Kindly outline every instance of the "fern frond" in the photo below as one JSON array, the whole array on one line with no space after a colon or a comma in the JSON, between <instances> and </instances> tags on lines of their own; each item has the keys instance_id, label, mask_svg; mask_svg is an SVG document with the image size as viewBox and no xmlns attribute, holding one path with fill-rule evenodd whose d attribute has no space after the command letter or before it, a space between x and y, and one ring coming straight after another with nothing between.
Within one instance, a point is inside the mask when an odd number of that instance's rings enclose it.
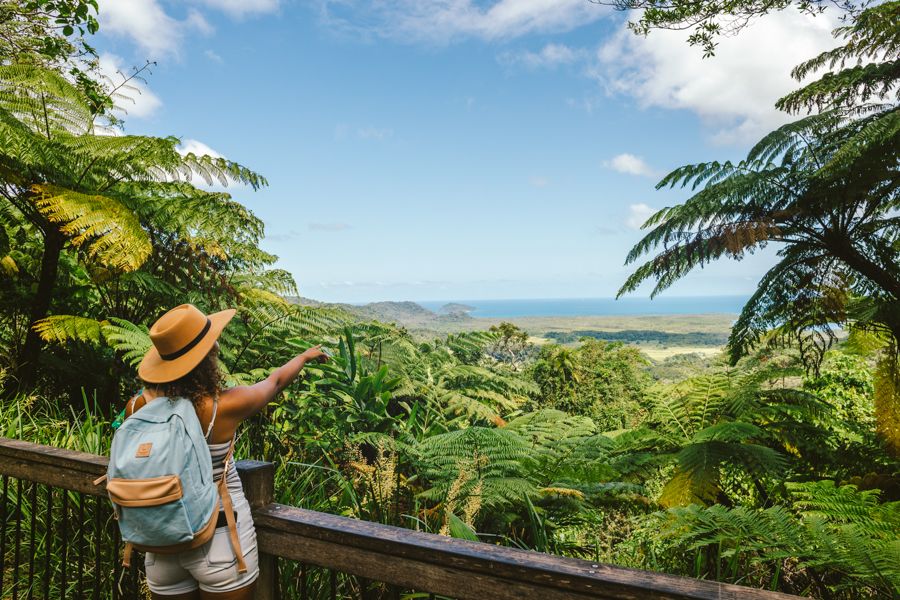
<instances>
[{"instance_id":1,"label":"fern frond","mask_svg":"<svg viewBox=\"0 0 900 600\"><path fill-rule=\"evenodd\" d=\"M70 341L78 341L96 344L101 342L101 331L104 323L89 318L70 315L53 315L38 321L35 325L35 329L44 341L63 345Z\"/></svg>"},{"instance_id":2,"label":"fern frond","mask_svg":"<svg viewBox=\"0 0 900 600\"><path fill-rule=\"evenodd\" d=\"M850 485L837 486L833 481L824 480L815 482L801 483L788 482L787 486L791 494L794 507L806 516L821 518L831 523L854 526L867 536L890 538L894 536L900 523L900 502L880 503L878 490L859 490L856 486Z\"/></svg>"},{"instance_id":3,"label":"fern frond","mask_svg":"<svg viewBox=\"0 0 900 600\"><path fill-rule=\"evenodd\" d=\"M132 271L140 267L151 253L151 245L147 234L132 212L116 199L104 196L83 194L52 185L36 185L31 188L35 195L33 202L42 215L61 229L74 246L83 248L90 257L111 268Z\"/></svg>"},{"instance_id":4,"label":"fern frond","mask_svg":"<svg viewBox=\"0 0 900 600\"><path fill-rule=\"evenodd\" d=\"M81 100L81 95L72 83L56 71L42 68L36 65L24 63L0 65L0 110L7 111L26 124L34 131L39 132L46 138L51 138L60 133L67 134L87 134L93 126L93 116L88 105Z\"/></svg>"},{"instance_id":5,"label":"fern frond","mask_svg":"<svg viewBox=\"0 0 900 600\"><path fill-rule=\"evenodd\" d=\"M152 344L146 327L118 318L112 318L102 324L101 330L103 337L109 345L122 354L125 361L133 367L137 366Z\"/></svg>"}]
</instances>

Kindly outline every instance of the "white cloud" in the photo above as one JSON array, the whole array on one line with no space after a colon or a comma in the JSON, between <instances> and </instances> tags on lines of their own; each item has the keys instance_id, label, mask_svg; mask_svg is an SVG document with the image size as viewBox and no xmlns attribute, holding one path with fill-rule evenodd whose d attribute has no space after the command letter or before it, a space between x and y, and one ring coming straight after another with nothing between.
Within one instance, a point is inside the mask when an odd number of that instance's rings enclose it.
<instances>
[{"instance_id":1,"label":"white cloud","mask_svg":"<svg viewBox=\"0 0 900 600\"><path fill-rule=\"evenodd\" d=\"M188 15L184 21L184 27L193 28L203 35L207 36L212 34L214 32L214 28L199 11L193 9L189 11Z\"/></svg>"},{"instance_id":2,"label":"white cloud","mask_svg":"<svg viewBox=\"0 0 900 600\"><path fill-rule=\"evenodd\" d=\"M247 15L270 13L276 11L279 6L279 0L198 0L205 5L225 12L231 16L237 18L241 18Z\"/></svg>"},{"instance_id":3,"label":"white cloud","mask_svg":"<svg viewBox=\"0 0 900 600\"><path fill-rule=\"evenodd\" d=\"M594 96L585 96L580 98L576 98L570 97L565 100L567 106L571 108L583 110L589 115L593 115L594 111L604 103L607 99Z\"/></svg>"},{"instance_id":4,"label":"white cloud","mask_svg":"<svg viewBox=\"0 0 900 600\"><path fill-rule=\"evenodd\" d=\"M563 44L548 43L539 51L535 52L531 51L505 52L498 56L498 60L503 64L511 66L523 66L530 69L547 68L555 68L562 65L572 64L584 57L585 52L580 49L574 49Z\"/></svg>"},{"instance_id":5,"label":"white cloud","mask_svg":"<svg viewBox=\"0 0 900 600\"><path fill-rule=\"evenodd\" d=\"M393 136L393 129L389 128L379 128L370 126L370 127L359 128L357 131L357 135L360 139L383 140Z\"/></svg>"},{"instance_id":6,"label":"white cloud","mask_svg":"<svg viewBox=\"0 0 900 600\"><path fill-rule=\"evenodd\" d=\"M308 228L310 231L329 232L337 232L346 230L350 228L349 223L339 222L312 222L308 224Z\"/></svg>"},{"instance_id":7,"label":"white cloud","mask_svg":"<svg viewBox=\"0 0 900 600\"><path fill-rule=\"evenodd\" d=\"M211 49L204 50L204 55L210 60L217 63L221 64L225 61L220 55Z\"/></svg>"},{"instance_id":8,"label":"white cloud","mask_svg":"<svg viewBox=\"0 0 900 600\"><path fill-rule=\"evenodd\" d=\"M162 104L161 100L149 90L145 82L134 77L117 91L115 100L118 111L130 117L139 118L145 118L151 116ZM131 73L123 65L123 61L120 57L110 53L104 53L99 56L99 65L101 73L106 77L111 85L120 86Z\"/></svg>"},{"instance_id":9,"label":"white cloud","mask_svg":"<svg viewBox=\"0 0 900 600\"><path fill-rule=\"evenodd\" d=\"M354 134L359 139L381 141L389 138L393 136L394 132L393 128L369 126L360 127L353 129L348 123L339 123L335 125L333 137L335 141L342 142L346 140Z\"/></svg>"},{"instance_id":10,"label":"white cloud","mask_svg":"<svg viewBox=\"0 0 900 600\"><path fill-rule=\"evenodd\" d=\"M622 232L621 228L613 227L603 225L599 225L594 227L592 231L595 235L604 236L608 236L620 234Z\"/></svg>"},{"instance_id":11,"label":"white cloud","mask_svg":"<svg viewBox=\"0 0 900 600\"><path fill-rule=\"evenodd\" d=\"M208 155L214 158L223 158L222 154L216 151L204 143L194 139L187 138L181 141L183 142L178 147L178 152L184 155L192 153L198 156Z\"/></svg>"},{"instance_id":12,"label":"white cloud","mask_svg":"<svg viewBox=\"0 0 900 600\"><path fill-rule=\"evenodd\" d=\"M356 283L349 280L344 281L324 282L319 283L320 287L324 288L337 287L352 287L356 285ZM365 283L361 285L366 285Z\"/></svg>"},{"instance_id":13,"label":"white cloud","mask_svg":"<svg viewBox=\"0 0 900 600\"><path fill-rule=\"evenodd\" d=\"M286 242L295 240L301 238L302 234L298 231L294 229L288 230L287 232L274 234L268 232L270 225L266 223L266 228L267 232L264 239L268 242Z\"/></svg>"},{"instance_id":14,"label":"white cloud","mask_svg":"<svg viewBox=\"0 0 900 600\"><path fill-rule=\"evenodd\" d=\"M472 37L490 40L511 38L530 33L565 32L589 23L606 15L610 10L584 0L492 0L488 2L477 2L473 0L399 0L370 2L366 0L319 0L322 17L326 24L349 33L371 33L410 42L446 43L461 38Z\"/></svg>"},{"instance_id":15,"label":"white cloud","mask_svg":"<svg viewBox=\"0 0 900 600\"><path fill-rule=\"evenodd\" d=\"M627 226L633 229L639 229L649 217L657 212L657 210L644 203L637 203L629 206L629 214L625 222Z\"/></svg>"},{"instance_id":16,"label":"white cloud","mask_svg":"<svg viewBox=\"0 0 900 600\"><path fill-rule=\"evenodd\" d=\"M157 0L100 0L98 13L102 32L131 39L152 60L177 55L180 44L187 31L196 31L207 36L213 31L212 27L199 12L191 10L184 21L175 19L168 15Z\"/></svg>"},{"instance_id":17,"label":"white cloud","mask_svg":"<svg viewBox=\"0 0 900 600\"><path fill-rule=\"evenodd\" d=\"M633 96L643 106L690 110L699 115L713 130L713 140L722 143L743 143L752 141L791 118L774 109L774 101L799 85L790 76L791 69L798 63L836 45L830 33L837 23L834 13L825 13L814 17L789 9L774 13L756 21L735 36L721 38L714 57L703 59L701 50L688 44L686 31L652 31L648 37L636 36L624 28L598 51L597 62L591 71L612 92Z\"/></svg>"},{"instance_id":18,"label":"white cloud","mask_svg":"<svg viewBox=\"0 0 900 600\"><path fill-rule=\"evenodd\" d=\"M632 154L626 153L622 153L603 163L605 167L610 168L618 172L626 174L641 176L653 177L655 174L654 170L641 158Z\"/></svg>"},{"instance_id":19,"label":"white cloud","mask_svg":"<svg viewBox=\"0 0 900 600\"><path fill-rule=\"evenodd\" d=\"M529 184L533 186L539 188L547 187L550 183L549 179L541 176L533 176L529 178Z\"/></svg>"}]
</instances>

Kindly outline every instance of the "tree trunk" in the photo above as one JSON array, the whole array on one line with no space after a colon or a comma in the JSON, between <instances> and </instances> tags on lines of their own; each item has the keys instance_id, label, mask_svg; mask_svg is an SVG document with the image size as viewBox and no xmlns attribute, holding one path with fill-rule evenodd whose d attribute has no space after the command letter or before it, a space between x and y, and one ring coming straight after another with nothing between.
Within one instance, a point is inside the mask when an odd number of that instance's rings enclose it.
<instances>
[{"instance_id":1,"label":"tree trunk","mask_svg":"<svg viewBox=\"0 0 900 600\"><path fill-rule=\"evenodd\" d=\"M895 299L878 317L878 321L889 329L896 342L900 343L900 290L900 277L881 264L871 260L850 243L843 240L839 243L830 245L829 250L859 274L878 286Z\"/></svg>"},{"instance_id":2,"label":"tree trunk","mask_svg":"<svg viewBox=\"0 0 900 600\"><path fill-rule=\"evenodd\" d=\"M51 228L46 234L37 291L32 302L28 329L25 342L19 355L17 366L18 391L30 391L37 380L38 366L38 360L44 343L34 328L36 323L47 316L56 282L58 273L59 261L64 242L64 238L60 232Z\"/></svg>"},{"instance_id":3,"label":"tree trunk","mask_svg":"<svg viewBox=\"0 0 900 600\"><path fill-rule=\"evenodd\" d=\"M896 300L900 300L900 279L893 273L883 266L871 260L845 239L833 240L830 249L834 254L858 273L880 287L886 292L892 295Z\"/></svg>"}]
</instances>

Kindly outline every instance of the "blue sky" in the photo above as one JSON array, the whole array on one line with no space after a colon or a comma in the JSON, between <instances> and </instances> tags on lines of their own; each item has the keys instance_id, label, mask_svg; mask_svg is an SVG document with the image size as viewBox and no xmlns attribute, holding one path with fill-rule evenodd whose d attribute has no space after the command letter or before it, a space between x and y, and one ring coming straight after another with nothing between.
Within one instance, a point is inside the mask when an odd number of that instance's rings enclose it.
<instances>
[{"instance_id":1,"label":"blue sky","mask_svg":"<svg viewBox=\"0 0 900 600\"><path fill-rule=\"evenodd\" d=\"M625 15L583 0L394 0L390 2L343 0L101 0L97 45L104 69L111 75L152 59L159 63L126 108L126 132L178 136L186 149L220 154L263 173L271 185L257 193L240 187L229 190L267 223L264 248L280 256L279 265L293 273L304 296L333 301L586 297L611 297L630 271L623 264L626 253L640 237L639 225L651 211L687 198L683 191L654 191L659 176L682 163L739 158L760 135L786 120L770 106L794 85L788 76L791 66L830 46L835 14L813 18L787 12L768 17L736 37L723 40L716 58L703 60L681 32L654 32L645 40L625 31ZM722 262L692 275L666 293L673 295L749 294L774 258L771 249L738 263Z\"/></svg>"}]
</instances>

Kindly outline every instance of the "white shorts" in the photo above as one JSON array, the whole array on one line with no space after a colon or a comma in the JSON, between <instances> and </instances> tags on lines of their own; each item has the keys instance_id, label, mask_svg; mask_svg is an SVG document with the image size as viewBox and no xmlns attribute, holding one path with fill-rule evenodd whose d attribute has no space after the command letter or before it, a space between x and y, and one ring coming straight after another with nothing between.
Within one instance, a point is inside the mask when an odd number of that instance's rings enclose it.
<instances>
[{"instance_id":1,"label":"white shorts","mask_svg":"<svg viewBox=\"0 0 900 600\"><path fill-rule=\"evenodd\" d=\"M198 548L177 554L147 553L145 557L146 579L151 592L161 595L175 595L189 593L198 589L209 592L227 592L241 589L254 582L259 575L257 542L249 505L244 497L235 495L233 499L239 538L247 569L247 573L239 574L227 527L218 528L210 541Z\"/></svg>"}]
</instances>

